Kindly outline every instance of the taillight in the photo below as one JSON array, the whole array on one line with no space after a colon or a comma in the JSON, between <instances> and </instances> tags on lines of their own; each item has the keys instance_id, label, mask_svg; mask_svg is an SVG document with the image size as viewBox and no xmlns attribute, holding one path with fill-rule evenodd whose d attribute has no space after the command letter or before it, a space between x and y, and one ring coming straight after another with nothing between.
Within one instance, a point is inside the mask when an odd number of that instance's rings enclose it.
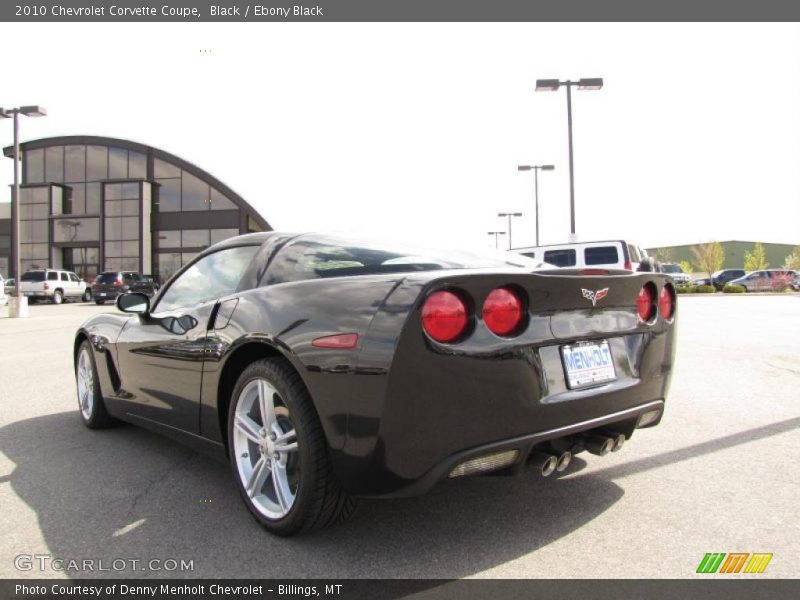
<instances>
[{"instance_id":1,"label":"taillight","mask_svg":"<svg viewBox=\"0 0 800 600\"><path fill-rule=\"evenodd\" d=\"M119 287L123 285L123 282L121 278L117 278L114 282L113 284L115 287Z\"/></svg>"},{"instance_id":2,"label":"taillight","mask_svg":"<svg viewBox=\"0 0 800 600\"><path fill-rule=\"evenodd\" d=\"M652 284L645 284L641 289L638 295L637 301L638 315L642 321L647 322L651 321L655 315L655 296L652 290Z\"/></svg>"},{"instance_id":3,"label":"taillight","mask_svg":"<svg viewBox=\"0 0 800 600\"><path fill-rule=\"evenodd\" d=\"M593 268L587 268L580 271L579 274L582 276L598 276L609 275L609 271L607 269Z\"/></svg>"},{"instance_id":4,"label":"taillight","mask_svg":"<svg viewBox=\"0 0 800 600\"><path fill-rule=\"evenodd\" d=\"M445 343L454 341L461 336L468 324L467 307L457 294L447 291L436 291L426 301L422 310L422 320L423 328L430 337L439 342Z\"/></svg>"},{"instance_id":5,"label":"taillight","mask_svg":"<svg viewBox=\"0 0 800 600\"><path fill-rule=\"evenodd\" d=\"M49 284L45 282L43 288L45 291L49 290Z\"/></svg>"},{"instance_id":6,"label":"taillight","mask_svg":"<svg viewBox=\"0 0 800 600\"><path fill-rule=\"evenodd\" d=\"M483 305L482 316L488 328L497 335L507 335L515 331L523 320L523 303L517 294L509 288L497 288L488 295Z\"/></svg>"},{"instance_id":7,"label":"taillight","mask_svg":"<svg viewBox=\"0 0 800 600\"><path fill-rule=\"evenodd\" d=\"M631 271L633 270L631 261L625 261L624 265L624 269L627 270Z\"/></svg>"},{"instance_id":8,"label":"taillight","mask_svg":"<svg viewBox=\"0 0 800 600\"><path fill-rule=\"evenodd\" d=\"M673 316L674 308L674 302L671 290L668 289L668 286L664 286L660 292L658 305L660 313L663 319L668 320Z\"/></svg>"}]
</instances>

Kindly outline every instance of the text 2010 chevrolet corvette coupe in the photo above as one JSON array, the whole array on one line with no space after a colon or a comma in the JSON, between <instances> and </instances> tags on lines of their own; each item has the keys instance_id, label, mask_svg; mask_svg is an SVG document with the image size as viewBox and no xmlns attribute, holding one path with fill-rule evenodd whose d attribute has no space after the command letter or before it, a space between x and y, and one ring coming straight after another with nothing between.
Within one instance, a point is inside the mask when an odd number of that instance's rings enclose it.
<instances>
[{"instance_id":1,"label":"text 2010 chevrolet corvette coupe","mask_svg":"<svg viewBox=\"0 0 800 600\"><path fill-rule=\"evenodd\" d=\"M76 333L74 354L80 415L87 427L100 428L124 419L201 447L227 453L244 502L258 521L273 533L289 535L322 527L351 515L358 497L395 497L421 494L443 479L533 464L542 476L567 467L573 453L586 450L599 455L618 449L636 428L656 425L661 419L674 358L675 291L665 274L552 269L515 254L486 258L460 253L431 253L314 234L292 235L270 232L240 236L210 247L170 279L153 300L136 292L120 296L116 304L123 313L92 316Z\"/></svg>"}]
</instances>

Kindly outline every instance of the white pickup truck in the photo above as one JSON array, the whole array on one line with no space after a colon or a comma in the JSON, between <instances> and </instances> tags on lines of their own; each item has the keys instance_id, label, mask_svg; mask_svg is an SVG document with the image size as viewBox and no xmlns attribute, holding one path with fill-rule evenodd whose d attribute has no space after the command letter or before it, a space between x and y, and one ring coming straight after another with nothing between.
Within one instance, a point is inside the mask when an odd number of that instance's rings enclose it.
<instances>
[{"instance_id":1,"label":"white pickup truck","mask_svg":"<svg viewBox=\"0 0 800 600\"><path fill-rule=\"evenodd\" d=\"M59 304L68 299L79 300L86 302L91 300L91 287L73 272L54 269L37 269L25 272L20 279L20 292L31 299L48 299L54 304Z\"/></svg>"}]
</instances>

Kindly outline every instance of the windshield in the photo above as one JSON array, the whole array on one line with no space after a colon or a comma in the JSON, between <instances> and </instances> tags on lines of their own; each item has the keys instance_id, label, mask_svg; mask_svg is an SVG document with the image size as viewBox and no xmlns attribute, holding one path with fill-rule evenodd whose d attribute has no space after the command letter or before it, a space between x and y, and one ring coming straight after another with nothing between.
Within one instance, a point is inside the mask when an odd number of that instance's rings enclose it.
<instances>
[{"instance_id":1,"label":"windshield","mask_svg":"<svg viewBox=\"0 0 800 600\"><path fill-rule=\"evenodd\" d=\"M304 236L294 241L281 250L268 269L264 283L270 284L319 278L454 269L474 268L523 269L529 272L549 266L517 253L491 250L479 253L457 250L430 249L391 244L357 241L330 236Z\"/></svg>"},{"instance_id":2,"label":"windshield","mask_svg":"<svg viewBox=\"0 0 800 600\"><path fill-rule=\"evenodd\" d=\"M45 271L30 271L23 274L21 278L21 282L40 282L45 281Z\"/></svg>"}]
</instances>

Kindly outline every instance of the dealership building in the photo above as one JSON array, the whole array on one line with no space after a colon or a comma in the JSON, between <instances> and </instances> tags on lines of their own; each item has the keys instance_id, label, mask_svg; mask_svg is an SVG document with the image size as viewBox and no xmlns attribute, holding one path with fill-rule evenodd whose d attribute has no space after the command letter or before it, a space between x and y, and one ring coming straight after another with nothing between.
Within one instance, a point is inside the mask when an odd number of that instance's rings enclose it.
<instances>
[{"instance_id":1,"label":"dealership building","mask_svg":"<svg viewBox=\"0 0 800 600\"><path fill-rule=\"evenodd\" d=\"M153 275L163 281L210 244L242 233L271 230L270 225L245 200L216 178L192 164L162 150L126 140L92 136L69 136L35 140L21 144L20 229L20 258L22 271L37 267L64 268L88 279L103 271L130 270ZM0 275L13 277L13 251L10 203L1 203L0 208ZM5 157L13 157L13 146L4 149Z\"/></svg>"}]
</instances>

